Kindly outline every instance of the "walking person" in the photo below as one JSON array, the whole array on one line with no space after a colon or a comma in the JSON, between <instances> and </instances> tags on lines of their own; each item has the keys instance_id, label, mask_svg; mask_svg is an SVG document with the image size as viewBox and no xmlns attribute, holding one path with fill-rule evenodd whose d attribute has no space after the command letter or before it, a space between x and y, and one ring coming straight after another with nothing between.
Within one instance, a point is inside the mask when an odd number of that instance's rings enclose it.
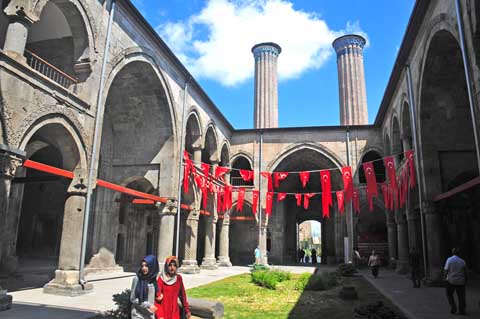
<instances>
[{"instance_id":1,"label":"walking person","mask_svg":"<svg viewBox=\"0 0 480 319\"><path fill-rule=\"evenodd\" d=\"M312 264L316 264L317 262L317 252L315 248L313 248L311 252Z\"/></svg>"},{"instance_id":2,"label":"walking person","mask_svg":"<svg viewBox=\"0 0 480 319\"><path fill-rule=\"evenodd\" d=\"M255 260L255 264L258 265L260 264L261 254L261 252L259 246L257 246L254 252Z\"/></svg>"},{"instance_id":3,"label":"walking person","mask_svg":"<svg viewBox=\"0 0 480 319\"><path fill-rule=\"evenodd\" d=\"M460 315L466 315L465 310L466 306L465 299L465 288L467 280L466 264L464 260L459 257L459 249L453 247L452 252L452 256L448 258L445 264L444 268L446 276L447 285L446 290L448 301L450 305L451 309L450 313L454 314L457 312L457 308L454 297L454 293L456 292L458 299L458 309Z\"/></svg>"},{"instance_id":4,"label":"walking person","mask_svg":"<svg viewBox=\"0 0 480 319\"><path fill-rule=\"evenodd\" d=\"M420 256L418 252L417 252L415 248L412 248L409 255L409 262L411 269L411 276L414 288L420 288L421 283L420 274Z\"/></svg>"},{"instance_id":5,"label":"walking person","mask_svg":"<svg viewBox=\"0 0 480 319\"><path fill-rule=\"evenodd\" d=\"M379 273L379 268L381 264L381 262L380 258L378 254L376 254L375 250L372 250L372 253L370 257L369 256L368 266L372 267L371 268L371 271L374 278L377 278Z\"/></svg>"},{"instance_id":6,"label":"walking person","mask_svg":"<svg viewBox=\"0 0 480 319\"><path fill-rule=\"evenodd\" d=\"M130 296L130 300L132 305L131 314L132 319L155 319L155 315L158 309L155 303L155 298L160 296L157 281L157 277L159 270L157 258L153 255L148 255L142 259L137 275L133 278Z\"/></svg>"},{"instance_id":7,"label":"walking person","mask_svg":"<svg viewBox=\"0 0 480 319\"><path fill-rule=\"evenodd\" d=\"M299 263L302 263L305 256L305 251L303 249L299 249Z\"/></svg>"},{"instance_id":8,"label":"walking person","mask_svg":"<svg viewBox=\"0 0 480 319\"><path fill-rule=\"evenodd\" d=\"M177 273L179 263L175 256L171 256L166 259L163 272L158 279L158 285L160 293L159 296L162 298L157 298L158 311L157 312L157 318L172 319L179 319L190 318L191 314L184 286L182 276ZM179 299L182 306L182 308L179 307Z\"/></svg>"}]
</instances>

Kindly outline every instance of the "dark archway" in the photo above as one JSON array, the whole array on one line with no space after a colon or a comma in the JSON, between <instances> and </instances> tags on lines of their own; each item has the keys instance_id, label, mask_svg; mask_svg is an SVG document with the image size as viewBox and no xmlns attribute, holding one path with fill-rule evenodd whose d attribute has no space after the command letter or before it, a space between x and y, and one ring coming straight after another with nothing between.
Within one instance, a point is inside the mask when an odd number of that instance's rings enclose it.
<instances>
[{"instance_id":1,"label":"dark archway","mask_svg":"<svg viewBox=\"0 0 480 319\"><path fill-rule=\"evenodd\" d=\"M404 152L403 145L401 137L400 126L397 118L395 116L392 121L392 131L391 150L392 154L395 154L395 158L397 161L397 163L400 163L404 157Z\"/></svg>"},{"instance_id":2,"label":"dark archway","mask_svg":"<svg viewBox=\"0 0 480 319\"><path fill-rule=\"evenodd\" d=\"M259 231L257 222L255 221L253 212L252 211L251 203L245 201L242 212L237 212L237 203L234 203L231 214L229 244L229 253L231 261L233 265L244 265L253 264L255 259L254 256L254 251L258 244L258 235Z\"/></svg>"},{"instance_id":3,"label":"dark archway","mask_svg":"<svg viewBox=\"0 0 480 319\"><path fill-rule=\"evenodd\" d=\"M372 150L364 154L362 158L361 163L362 164L369 162L373 162L375 173L377 183L382 183L384 182L386 178L385 173L385 169L383 161L381 155L377 152ZM358 172L359 179L359 183L364 184L366 183L365 173L363 169L363 166L360 166Z\"/></svg>"},{"instance_id":4,"label":"dark archway","mask_svg":"<svg viewBox=\"0 0 480 319\"><path fill-rule=\"evenodd\" d=\"M252 187L254 185L254 181L253 180L249 181L244 181L240 174L240 170L252 170L252 165L250 161L246 156L242 155L238 155L236 156L235 156L232 164L232 168L230 180L231 185L236 186L248 186Z\"/></svg>"}]
</instances>

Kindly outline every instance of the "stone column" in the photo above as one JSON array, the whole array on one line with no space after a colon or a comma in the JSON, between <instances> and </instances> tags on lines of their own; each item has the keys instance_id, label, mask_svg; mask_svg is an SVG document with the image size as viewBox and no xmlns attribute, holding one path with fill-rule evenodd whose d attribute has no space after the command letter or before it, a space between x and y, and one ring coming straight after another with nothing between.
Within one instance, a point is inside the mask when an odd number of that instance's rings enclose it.
<instances>
[{"instance_id":1,"label":"stone column","mask_svg":"<svg viewBox=\"0 0 480 319\"><path fill-rule=\"evenodd\" d=\"M337 56L338 81L339 85L340 111L340 119L341 125L355 125L368 124L368 116L363 59L363 48L367 41L359 35L349 34L336 39L332 44L336 52Z\"/></svg>"},{"instance_id":2,"label":"stone column","mask_svg":"<svg viewBox=\"0 0 480 319\"><path fill-rule=\"evenodd\" d=\"M86 180L86 174L81 170L75 171L75 175L67 191L67 198L65 204L62 233L58 268L55 272L55 278L44 286L43 293L67 296L77 296L92 292L93 286L90 282L83 285L79 285L79 271L84 214L87 187L84 183Z\"/></svg>"},{"instance_id":3,"label":"stone column","mask_svg":"<svg viewBox=\"0 0 480 319\"><path fill-rule=\"evenodd\" d=\"M218 267L215 256L216 229L216 224L218 220L217 207L216 208L217 203L216 194L209 194L209 200L208 200L211 205L206 204L208 209L211 216L206 216L205 235L205 243L204 256L202 262L201 269L217 269ZM220 162L216 161L212 161L211 169L213 173Z\"/></svg>"},{"instance_id":4,"label":"stone column","mask_svg":"<svg viewBox=\"0 0 480 319\"><path fill-rule=\"evenodd\" d=\"M408 272L409 268L409 264L408 259L409 255L408 238L408 231L407 222L405 216L402 211L398 211L396 216L397 232L398 254L398 258L396 270L397 273L404 274Z\"/></svg>"},{"instance_id":5,"label":"stone column","mask_svg":"<svg viewBox=\"0 0 480 319\"><path fill-rule=\"evenodd\" d=\"M32 24L32 21L21 15L14 14L9 16L9 24L7 28L6 36L4 44L4 52L10 56L18 60L24 61L25 59L24 54L28 36L29 30Z\"/></svg>"},{"instance_id":6,"label":"stone column","mask_svg":"<svg viewBox=\"0 0 480 319\"><path fill-rule=\"evenodd\" d=\"M257 44L251 49L255 59L255 82L254 105L254 128L274 128L278 127L278 98L277 75L277 60L278 56L281 52L280 46L271 42Z\"/></svg>"},{"instance_id":7,"label":"stone column","mask_svg":"<svg viewBox=\"0 0 480 319\"><path fill-rule=\"evenodd\" d=\"M198 231L198 227L200 212L199 208L196 208L190 212L187 218L186 224L185 239L185 256L182 265L179 269L179 272L183 273L194 274L199 273L200 269L197 263L197 251Z\"/></svg>"},{"instance_id":8,"label":"stone column","mask_svg":"<svg viewBox=\"0 0 480 319\"><path fill-rule=\"evenodd\" d=\"M442 218L435 210L433 203L424 201L423 206L425 218L428 264L428 272L427 283L434 285L442 282L443 276L444 257L442 252L444 246L442 226Z\"/></svg>"},{"instance_id":9,"label":"stone column","mask_svg":"<svg viewBox=\"0 0 480 319\"><path fill-rule=\"evenodd\" d=\"M261 252L261 259L260 263L263 265L268 265L267 246L267 229L268 225L266 223L265 219L262 219L261 234L259 241L259 244Z\"/></svg>"},{"instance_id":10,"label":"stone column","mask_svg":"<svg viewBox=\"0 0 480 319\"><path fill-rule=\"evenodd\" d=\"M222 222L222 226L220 230L220 237L219 246L220 244L219 250L218 265L224 267L230 267L233 265L232 264L229 257L229 235L230 215L229 217L230 212L226 212L224 215L224 218Z\"/></svg>"},{"instance_id":11,"label":"stone column","mask_svg":"<svg viewBox=\"0 0 480 319\"><path fill-rule=\"evenodd\" d=\"M396 224L393 218L394 217L391 217L387 216L387 223L388 239L389 259L390 261L398 259L397 258L397 229ZM388 215L391 212L387 212Z\"/></svg>"},{"instance_id":12,"label":"stone column","mask_svg":"<svg viewBox=\"0 0 480 319\"><path fill-rule=\"evenodd\" d=\"M16 168L21 164L20 158L10 153L0 151L0 234L5 235L8 230L3 228L7 226L7 215L10 193L11 182L15 175ZM10 309L12 304L12 296L5 294L8 292L0 286L0 311ZM2 264L4 255L4 247L0 244L0 265ZM7 268L6 266L1 268Z\"/></svg>"},{"instance_id":13,"label":"stone column","mask_svg":"<svg viewBox=\"0 0 480 319\"><path fill-rule=\"evenodd\" d=\"M171 256L173 252L174 243L174 239L175 221L177 211L175 201L169 200L168 202L159 206L160 221L160 225L158 243L158 251L157 256L161 265L165 261L167 257Z\"/></svg>"}]
</instances>

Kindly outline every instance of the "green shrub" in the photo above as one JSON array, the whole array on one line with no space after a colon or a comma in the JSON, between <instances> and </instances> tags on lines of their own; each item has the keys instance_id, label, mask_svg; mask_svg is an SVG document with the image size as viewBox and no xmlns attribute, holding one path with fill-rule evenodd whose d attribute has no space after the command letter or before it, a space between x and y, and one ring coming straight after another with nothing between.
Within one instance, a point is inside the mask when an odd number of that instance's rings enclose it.
<instances>
[{"instance_id":1,"label":"green shrub","mask_svg":"<svg viewBox=\"0 0 480 319\"><path fill-rule=\"evenodd\" d=\"M110 310L100 314L97 314L89 319L129 319L131 310L130 293L130 289L127 289L122 292L114 295L111 297L117 306L117 310Z\"/></svg>"},{"instance_id":2,"label":"green shrub","mask_svg":"<svg viewBox=\"0 0 480 319\"><path fill-rule=\"evenodd\" d=\"M330 289L338 285L337 273L335 272L323 272L312 275L308 281L304 289L307 290L316 290L314 291L326 290Z\"/></svg>"},{"instance_id":3,"label":"green shrub","mask_svg":"<svg viewBox=\"0 0 480 319\"><path fill-rule=\"evenodd\" d=\"M269 270L269 267L268 267L264 265L258 264L254 264L252 270L252 271L263 270Z\"/></svg>"},{"instance_id":4,"label":"green shrub","mask_svg":"<svg viewBox=\"0 0 480 319\"><path fill-rule=\"evenodd\" d=\"M265 287L269 289L276 289L277 284L283 281L290 280L291 274L287 272L278 270L256 270L251 273L251 278L254 283L260 286Z\"/></svg>"},{"instance_id":5,"label":"green shrub","mask_svg":"<svg viewBox=\"0 0 480 319\"><path fill-rule=\"evenodd\" d=\"M313 274L307 273L303 273L298 280L295 285L295 289L301 291L303 291L307 285L312 275Z\"/></svg>"},{"instance_id":6,"label":"green shrub","mask_svg":"<svg viewBox=\"0 0 480 319\"><path fill-rule=\"evenodd\" d=\"M350 277L348 276L353 276L357 271L354 266L353 264L349 263L347 264L343 263L338 266L337 273L339 276Z\"/></svg>"}]
</instances>

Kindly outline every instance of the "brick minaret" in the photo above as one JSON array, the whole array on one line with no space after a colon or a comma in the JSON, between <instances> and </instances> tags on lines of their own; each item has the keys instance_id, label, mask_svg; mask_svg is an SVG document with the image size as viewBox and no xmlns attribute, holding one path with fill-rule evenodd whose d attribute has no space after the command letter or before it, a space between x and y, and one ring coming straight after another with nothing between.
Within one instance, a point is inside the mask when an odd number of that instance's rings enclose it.
<instances>
[{"instance_id":1,"label":"brick minaret","mask_svg":"<svg viewBox=\"0 0 480 319\"><path fill-rule=\"evenodd\" d=\"M333 46L336 51L337 57L339 91L340 107L340 121L341 125L359 125L368 124L368 115L366 93L363 58L363 48L366 42L364 38L358 35L346 35L336 39L333 43Z\"/></svg>"},{"instance_id":2,"label":"brick minaret","mask_svg":"<svg viewBox=\"0 0 480 319\"><path fill-rule=\"evenodd\" d=\"M254 105L254 128L274 128L278 127L278 95L277 72L277 58L281 51L281 47L274 43L269 42L257 44L251 49L255 59L255 82Z\"/></svg>"}]
</instances>

